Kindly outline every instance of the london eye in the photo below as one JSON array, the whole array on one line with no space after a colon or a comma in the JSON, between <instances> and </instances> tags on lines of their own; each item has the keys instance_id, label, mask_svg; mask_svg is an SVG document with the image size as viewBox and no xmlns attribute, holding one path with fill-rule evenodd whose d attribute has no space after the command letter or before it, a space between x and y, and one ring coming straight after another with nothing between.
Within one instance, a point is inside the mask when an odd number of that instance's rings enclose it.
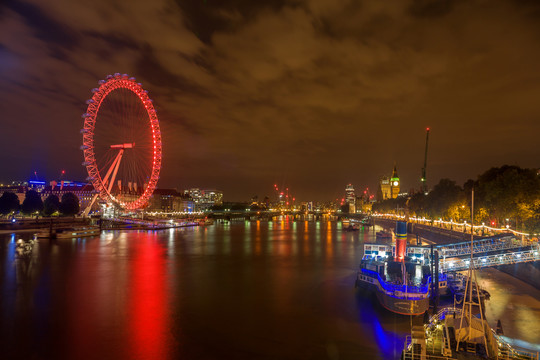
<instances>
[{"instance_id":1,"label":"london eye","mask_svg":"<svg viewBox=\"0 0 540 360\"><path fill-rule=\"evenodd\" d=\"M86 212L90 210L97 197L102 201L130 211L141 209L146 206L157 184L161 167L162 153L162 144L158 118L155 109L147 91L134 78L127 75L117 73L99 81L99 87L92 89L93 95L87 102L87 111L83 114L84 124L82 131L83 139L84 165L88 173L88 178L97 193Z\"/></svg>"}]
</instances>

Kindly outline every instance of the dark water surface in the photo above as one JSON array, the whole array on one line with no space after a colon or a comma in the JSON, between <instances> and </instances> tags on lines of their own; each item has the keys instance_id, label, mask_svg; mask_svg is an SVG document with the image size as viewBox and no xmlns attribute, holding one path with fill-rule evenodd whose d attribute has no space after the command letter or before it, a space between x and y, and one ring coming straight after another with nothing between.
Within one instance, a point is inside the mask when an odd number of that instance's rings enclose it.
<instances>
[{"instance_id":1,"label":"dark water surface","mask_svg":"<svg viewBox=\"0 0 540 360\"><path fill-rule=\"evenodd\" d=\"M30 234L0 235L0 359L326 359L399 358L404 337L410 330L409 318L388 313L354 287L355 273L363 253L363 243L374 239L373 231L348 232L341 229L341 224L333 222L298 222L297 221L247 222L149 232L104 232L100 237L57 241L39 240L29 261L17 259L15 255L15 238L30 238Z\"/></svg>"}]
</instances>

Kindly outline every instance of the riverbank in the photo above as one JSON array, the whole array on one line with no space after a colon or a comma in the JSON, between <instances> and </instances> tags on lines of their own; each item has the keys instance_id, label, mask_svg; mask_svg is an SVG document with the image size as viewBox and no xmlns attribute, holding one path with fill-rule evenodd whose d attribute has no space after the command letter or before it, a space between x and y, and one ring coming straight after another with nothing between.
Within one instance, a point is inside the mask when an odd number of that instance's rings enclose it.
<instances>
[{"instance_id":1,"label":"riverbank","mask_svg":"<svg viewBox=\"0 0 540 360\"><path fill-rule=\"evenodd\" d=\"M540 351L540 342L539 338L540 330L540 290L535 287L515 278L513 275L500 271L494 268L485 268L476 272L480 286L488 291L491 295L490 300L485 302L485 308L486 319L492 328L496 328L498 320L501 320L504 335L512 340L515 345L535 351Z\"/></svg>"}]
</instances>

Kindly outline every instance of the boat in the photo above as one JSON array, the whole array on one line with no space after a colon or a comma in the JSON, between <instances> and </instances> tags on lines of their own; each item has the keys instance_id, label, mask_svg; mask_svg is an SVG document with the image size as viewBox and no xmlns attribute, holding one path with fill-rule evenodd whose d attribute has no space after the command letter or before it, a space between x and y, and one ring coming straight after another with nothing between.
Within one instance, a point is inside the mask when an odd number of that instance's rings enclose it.
<instances>
[{"instance_id":1,"label":"boat","mask_svg":"<svg viewBox=\"0 0 540 360\"><path fill-rule=\"evenodd\" d=\"M422 265L416 264L412 267L408 264L403 267L401 263L396 261L392 258L378 256L370 258L365 255L361 261L360 268L357 274L356 286L374 292L379 302L383 307L392 312L404 315L419 315L425 313L429 307L429 285L431 279L429 275L420 277L411 277L412 271L416 272L417 267ZM406 281L401 280L405 277L409 277Z\"/></svg>"},{"instance_id":2,"label":"boat","mask_svg":"<svg viewBox=\"0 0 540 360\"><path fill-rule=\"evenodd\" d=\"M344 230L347 231L357 231L359 230L359 226L358 223L353 222L349 222L348 225L343 227ZM344 224L345 226L345 223Z\"/></svg>"},{"instance_id":3,"label":"boat","mask_svg":"<svg viewBox=\"0 0 540 360\"><path fill-rule=\"evenodd\" d=\"M429 303L431 276L428 266L424 265L420 260L406 257L407 222L398 221L396 225L397 238L394 252L389 245L372 244L364 244L364 255L361 261L356 281L356 286L369 290L375 294L380 304L389 311L404 315L418 315L423 314L429 309ZM446 282L446 279L439 279L439 282Z\"/></svg>"},{"instance_id":4,"label":"boat","mask_svg":"<svg viewBox=\"0 0 540 360\"><path fill-rule=\"evenodd\" d=\"M431 317L427 323L422 326L412 326L411 335L407 335L402 352L401 359L538 359L538 353L534 353L516 349L509 344L489 326L485 318L481 296L474 296L474 294L481 294L473 266L473 234L471 230L471 256L460 308L454 306L443 309ZM471 207L471 228L473 228L474 200L474 191L473 189ZM499 329L502 333L502 325Z\"/></svg>"},{"instance_id":5,"label":"boat","mask_svg":"<svg viewBox=\"0 0 540 360\"><path fill-rule=\"evenodd\" d=\"M411 334L406 337L401 359L505 359L538 359L538 354L517 348L509 344L497 332L490 328L486 320L481 317L468 315L468 311L463 312L462 308L448 307L442 309L436 314L430 318L427 324L413 326Z\"/></svg>"},{"instance_id":6,"label":"boat","mask_svg":"<svg viewBox=\"0 0 540 360\"><path fill-rule=\"evenodd\" d=\"M390 231L383 230L381 231L376 232L376 239L377 241L392 240L393 236L393 233Z\"/></svg>"},{"instance_id":7,"label":"boat","mask_svg":"<svg viewBox=\"0 0 540 360\"><path fill-rule=\"evenodd\" d=\"M99 235L101 231L99 227L75 227L71 228L58 228L41 231L36 234L36 239L44 239L75 238L80 237L95 236Z\"/></svg>"},{"instance_id":8,"label":"boat","mask_svg":"<svg viewBox=\"0 0 540 360\"><path fill-rule=\"evenodd\" d=\"M199 221L198 225L203 226L212 225L214 222L214 220L210 218L206 218L199 220Z\"/></svg>"},{"instance_id":9,"label":"boat","mask_svg":"<svg viewBox=\"0 0 540 360\"><path fill-rule=\"evenodd\" d=\"M449 291L453 296L456 302L456 303L460 303L465 296L465 291L468 278L466 275L459 273L453 273L448 276L448 287ZM479 293L482 301L489 300L490 298L490 293L486 290L477 285L473 280L473 296L476 301Z\"/></svg>"}]
</instances>

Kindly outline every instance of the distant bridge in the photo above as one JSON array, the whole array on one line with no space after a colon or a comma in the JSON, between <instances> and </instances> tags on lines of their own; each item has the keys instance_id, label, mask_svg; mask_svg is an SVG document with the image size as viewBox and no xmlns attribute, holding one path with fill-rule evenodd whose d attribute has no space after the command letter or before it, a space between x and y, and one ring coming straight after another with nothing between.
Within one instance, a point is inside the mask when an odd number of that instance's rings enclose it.
<instances>
[{"instance_id":1,"label":"distant bridge","mask_svg":"<svg viewBox=\"0 0 540 360\"><path fill-rule=\"evenodd\" d=\"M232 221L233 220L255 220L270 219L282 216L290 216L297 220L304 220L311 216L315 221L327 216L336 216L340 217L340 214L333 211L305 211L286 209L253 210L248 208L246 209L237 209L213 210L208 215L209 218Z\"/></svg>"}]
</instances>

